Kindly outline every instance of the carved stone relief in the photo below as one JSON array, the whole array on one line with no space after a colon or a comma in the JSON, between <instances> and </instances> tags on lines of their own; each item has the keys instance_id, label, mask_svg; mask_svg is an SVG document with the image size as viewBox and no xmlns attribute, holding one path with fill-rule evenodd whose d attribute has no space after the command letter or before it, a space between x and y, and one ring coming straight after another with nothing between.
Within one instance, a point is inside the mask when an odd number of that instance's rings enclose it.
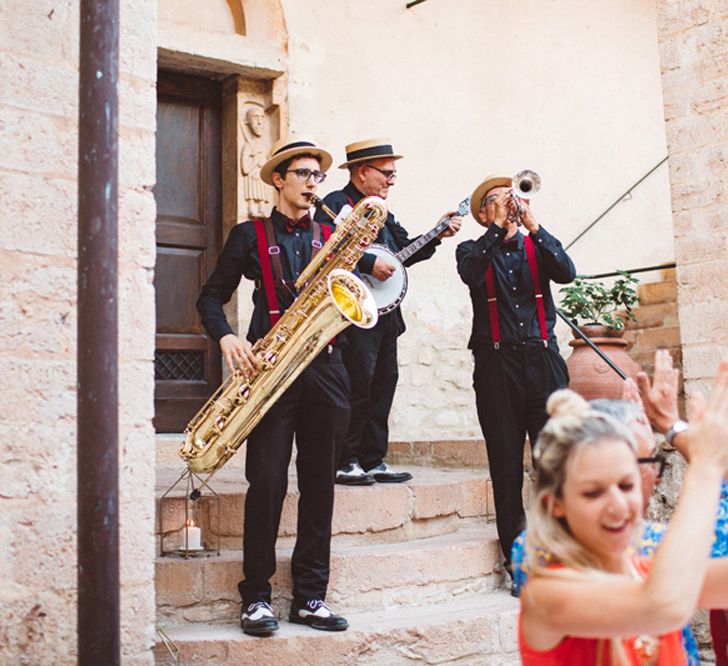
<instances>
[{"instance_id":1,"label":"carved stone relief","mask_svg":"<svg viewBox=\"0 0 728 666\"><path fill-rule=\"evenodd\" d=\"M245 102L240 108L240 127L242 135L242 147L240 152L239 167L242 180L240 190L240 207L239 214L245 219L264 216L269 213L272 196L271 189L260 179L260 169L265 162L270 148L269 137L268 119L262 105L256 102Z\"/></svg>"}]
</instances>

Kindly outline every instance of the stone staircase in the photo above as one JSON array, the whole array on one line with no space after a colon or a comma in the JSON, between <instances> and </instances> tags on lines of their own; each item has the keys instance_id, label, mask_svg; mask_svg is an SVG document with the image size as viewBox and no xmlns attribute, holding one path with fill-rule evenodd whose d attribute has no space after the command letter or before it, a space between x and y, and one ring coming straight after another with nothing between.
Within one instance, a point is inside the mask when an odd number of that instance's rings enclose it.
<instances>
[{"instance_id":1,"label":"stone staircase","mask_svg":"<svg viewBox=\"0 0 728 666\"><path fill-rule=\"evenodd\" d=\"M661 348L668 349L672 355L677 368L682 368L681 344L678 316L676 275L675 269L664 269L659 281L639 285L638 289L639 305L634 310L636 322L628 322L624 338L633 343L629 351L630 357L650 375L653 370L654 352Z\"/></svg>"},{"instance_id":2,"label":"stone staircase","mask_svg":"<svg viewBox=\"0 0 728 666\"><path fill-rule=\"evenodd\" d=\"M252 664L423 664L519 664L516 631L518 604L505 590L503 574L499 570L500 552L493 517L493 506L483 442L393 442L390 462L406 465L415 477L409 484L379 484L369 487L337 486L333 530L331 573L327 602L350 621L350 629L340 633L321 632L286 622L291 596L290 559L295 536L297 488L292 466L279 534L277 572L273 579L273 604L282 619L280 632L269 638L245 637L239 626L240 606L236 585L242 576L242 518L247 484L244 480L244 455L238 454L210 483L220 497L220 555L184 558L173 556L157 557L155 578L158 623L180 651L176 663L160 643L154 648L158 663L233 665ZM159 498L182 472L175 452L180 437L157 436L157 489ZM165 500L165 517L176 511L178 524L183 524L183 505ZM421 453L418 466L409 465L415 452ZM203 535L211 530L202 520Z\"/></svg>"}]
</instances>

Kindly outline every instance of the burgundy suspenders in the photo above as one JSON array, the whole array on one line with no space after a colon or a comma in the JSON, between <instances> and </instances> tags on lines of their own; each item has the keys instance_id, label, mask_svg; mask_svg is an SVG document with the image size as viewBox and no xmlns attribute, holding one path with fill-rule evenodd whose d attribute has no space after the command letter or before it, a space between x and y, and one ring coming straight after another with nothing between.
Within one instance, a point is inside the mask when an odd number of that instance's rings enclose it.
<instances>
[{"instance_id":1,"label":"burgundy suspenders","mask_svg":"<svg viewBox=\"0 0 728 666\"><path fill-rule=\"evenodd\" d=\"M268 307L270 324L274 326L280 317L280 313L274 279L272 263L275 263L276 271L276 279L281 280L282 270L280 262L280 247L275 244L275 239L270 218L264 220L258 219L253 220L256 230L258 251L262 274L262 279Z\"/></svg>"},{"instance_id":2,"label":"burgundy suspenders","mask_svg":"<svg viewBox=\"0 0 728 666\"><path fill-rule=\"evenodd\" d=\"M543 299L534 245L530 236L525 236L524 241L527 258L534 286L537 312L541 337L545 347L548 343L548 338L545 313L545 309Z\"/></svg>"},{"instance_id":3,"label":"burgundy suspenders","mask_svg":"<svg viewBox=\"0 0 728 666\"><path fill-rule=\"evenodd\" d=\"M534 286L535 298L541 338L544 346L548 346L548 338L545 311L534 245L529 235L524 237L524 244L528 263ZM491 334L495 350L500 348L500 333L494 274L492 263L486 268L485 283Z\"/></svg>"},{"instance_id":4,"label":"burgundy suspenders","mask_svg":"<svg viewBox=\"0 0 728 666\"><path fill-rule=\"evenodd\" d=\"M281 316L276 290L276 283L283 284L280 248L276 243L273 224L270 218L253 220L256 232L258 252L262 275L262 280L267 302L271 327L275 325ZM331 228L327 225L322 225L312 220L313 239L311 243L312 247L312 258L322 247L321 236L327 241L331 234Z\"/></svg>"}]
</instances>

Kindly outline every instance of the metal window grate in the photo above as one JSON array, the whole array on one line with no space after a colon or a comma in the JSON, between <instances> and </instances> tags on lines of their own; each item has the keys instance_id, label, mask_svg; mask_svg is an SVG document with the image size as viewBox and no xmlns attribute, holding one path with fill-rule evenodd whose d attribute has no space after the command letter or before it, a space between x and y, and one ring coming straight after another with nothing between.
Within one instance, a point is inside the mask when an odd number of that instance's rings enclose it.
<instances>
[{"instance_id":1,"label":"metal window grate","mask_svg":"<svg viewBox=\"0 0 728 666\"><path fill-rule=\"evenodd\" d=\"M200 351L161 351L157 350L155 353L155 380L193 380L204 381L204 352Z\"/></svg>"}]
</instances>

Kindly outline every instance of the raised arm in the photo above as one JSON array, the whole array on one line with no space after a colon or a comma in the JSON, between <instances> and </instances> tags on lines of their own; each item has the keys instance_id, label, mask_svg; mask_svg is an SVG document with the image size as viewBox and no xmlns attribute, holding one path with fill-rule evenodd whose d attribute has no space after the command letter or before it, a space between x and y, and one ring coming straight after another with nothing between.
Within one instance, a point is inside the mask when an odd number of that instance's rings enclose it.
<instances>
[{"instance_id":1,"label":"raised arm","mask_svg":"<svg viewBox=\"0 0 728 666\"><path fill-rule=\"evenodd\" d=\"M655 352L653 377L651 382L646 373L640 372L637 376L637 382L646 414L652 426L658 431L664 434L680 419L678 403L679 371L673 367L673 360L669 351L662 349ZM674 438L672 443L685 458L689 461L689 451L687 445L687 439L683 433Z\"/></svg>"}]
</instances>

